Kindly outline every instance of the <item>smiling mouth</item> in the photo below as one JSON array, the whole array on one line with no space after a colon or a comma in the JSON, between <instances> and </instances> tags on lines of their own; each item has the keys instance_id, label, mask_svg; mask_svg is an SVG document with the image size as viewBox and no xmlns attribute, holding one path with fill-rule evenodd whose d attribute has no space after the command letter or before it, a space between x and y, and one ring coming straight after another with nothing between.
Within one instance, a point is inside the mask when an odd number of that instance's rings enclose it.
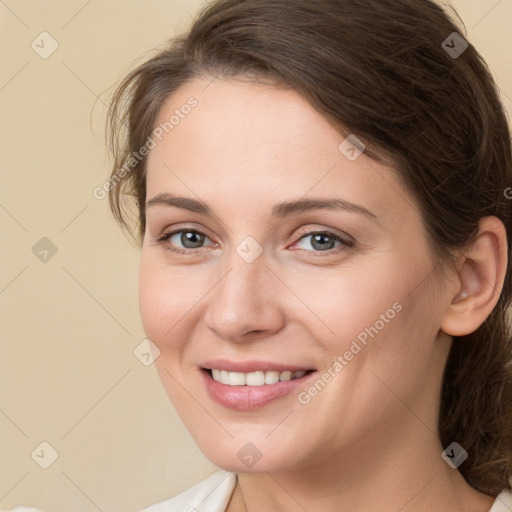
<instances>
[{"instance_id":1,"label":"smiling mouth","mask_svg":"<svg viewBox=\"0 0 512 512\"><path fill-rule=\"evenodd\" d=\"M224 370L203 368L203 371L209 374L213 380L222 384L230 386L263 386L299 379L316 371L315 369L294 371L256 371L247 373L239 372L232 372Z\"/></svg>"}]
</instances>

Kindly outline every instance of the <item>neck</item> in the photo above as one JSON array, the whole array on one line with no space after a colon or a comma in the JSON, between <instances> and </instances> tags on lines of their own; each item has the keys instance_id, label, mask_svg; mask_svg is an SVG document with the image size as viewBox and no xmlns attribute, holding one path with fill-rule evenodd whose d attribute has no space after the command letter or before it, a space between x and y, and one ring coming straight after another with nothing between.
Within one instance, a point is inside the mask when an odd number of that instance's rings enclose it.
<instances>
[{"instance_id":1,"label":"neck","mask_svg":"<svg viewBox=\"0 0 512 512\"><path fill-rule=\"evenodd\" d=\"M437 435L426 426L418 430L418 419L408 411L408 420L402 419L399 429L396 424L380 429L379 435L372 435L353 444L357 449L336 450L340 455L333 457L334 451L316 459L315 463L284 472L238 473L238 481L226 512L300 512L321 510L327 512L366 512L377 509L381 512L431 512L453 512L463 510L467 512L488 512L492 505L494 498L478 492L466 483L460 472L452 468L440 457L443 449Z\"/></svg>"}]
</instances>

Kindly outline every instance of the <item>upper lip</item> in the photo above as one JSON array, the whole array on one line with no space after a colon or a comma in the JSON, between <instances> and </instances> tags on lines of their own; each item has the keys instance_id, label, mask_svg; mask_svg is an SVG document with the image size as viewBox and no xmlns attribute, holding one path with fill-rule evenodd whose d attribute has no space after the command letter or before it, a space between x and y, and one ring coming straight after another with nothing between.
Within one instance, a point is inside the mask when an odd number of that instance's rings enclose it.
<instances>
[{"instance_id":1,"label":"upper lip","mask_svg":"<svg viewBox=\"0 0 512 512\"><path fill-rule=\"evenodd\" d=\"M261 360L239 361L231 361L223 359L214 359L203 362L201 366L206 369L215 369L235 372L248 373L258 371L277 371L281 372L286 371L301 371L314 370L311 366L298 365L291 363L279 363Z\"/></svg>"}]
</instances>

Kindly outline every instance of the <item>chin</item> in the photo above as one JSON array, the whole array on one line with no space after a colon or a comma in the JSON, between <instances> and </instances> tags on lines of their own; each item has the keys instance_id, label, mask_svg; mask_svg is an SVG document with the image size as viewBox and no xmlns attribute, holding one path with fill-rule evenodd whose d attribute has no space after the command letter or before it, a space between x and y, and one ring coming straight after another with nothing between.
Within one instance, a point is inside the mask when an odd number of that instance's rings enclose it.
<instances>
[{"instance_id":1,"label":"chin","mask_svg":"<svg viewBox=\"0 0 512 512\"><path fill-rule=\"evenodd\" d=\"M289 452L285 450L277 451L277 445L267 440L266 443L255 441L242 442L238 439L234 438L214 446L198 443L202 453L212 463L226 471L242 473L279 472L292 470L292 465L297 464L297 457L296 448Z\"/></svg>"}]
</instances>

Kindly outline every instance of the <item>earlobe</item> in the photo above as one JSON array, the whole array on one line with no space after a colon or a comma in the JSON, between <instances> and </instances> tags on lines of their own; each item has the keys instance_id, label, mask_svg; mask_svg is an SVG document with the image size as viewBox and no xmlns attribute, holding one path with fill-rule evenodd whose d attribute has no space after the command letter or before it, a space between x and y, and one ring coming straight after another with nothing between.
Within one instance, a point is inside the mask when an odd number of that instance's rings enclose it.
<instances>
[{"instance_id":1,"label":"earlobe","mask_svg":"<svg viewBox=\"0 0 512 512\"><path fill-rule=\"evenodd\" d=\"M487 318L497 303L503 287L507 263L507 241L505 228L502 222L496 217L485 217L480 220L478 232L470 244L463 250L457 278L454 285L459 287L456 292L446 290L453 295L447 297L448 305L442 319L441 328L445 333L454 336L463 336L474 332Z\"/></svg>"}]
</instances>

